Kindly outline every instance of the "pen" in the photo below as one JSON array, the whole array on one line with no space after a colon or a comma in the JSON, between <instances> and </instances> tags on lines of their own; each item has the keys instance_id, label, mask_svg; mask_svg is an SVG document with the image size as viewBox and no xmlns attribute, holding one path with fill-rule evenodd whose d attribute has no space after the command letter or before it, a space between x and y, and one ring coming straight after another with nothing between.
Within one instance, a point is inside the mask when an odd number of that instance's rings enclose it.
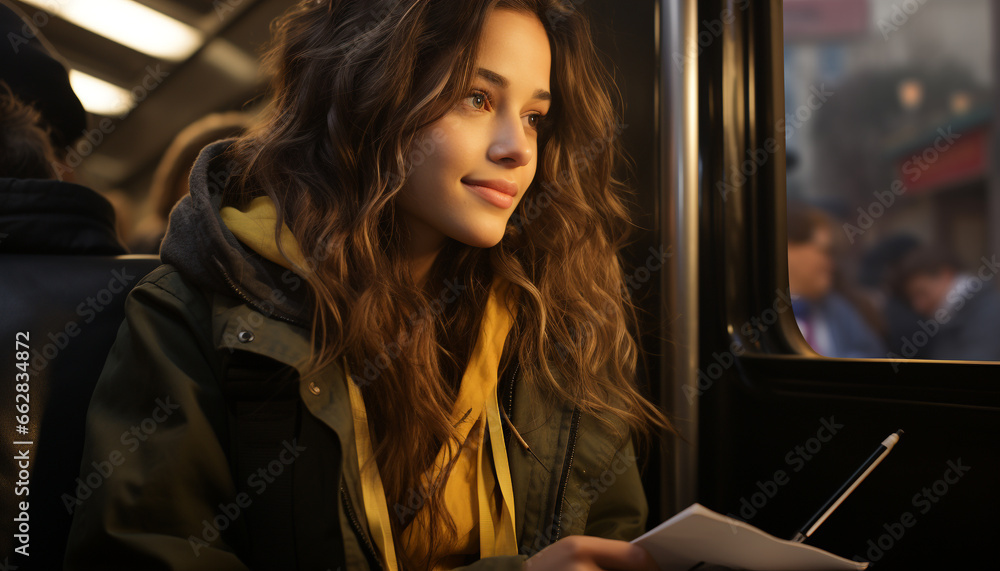
<instances>
[{"instance_id":1,"label":"pen","mask_svg":"<svg viewBox=\"0 0 1000 571\"><path fill-rule=\"evenodd\" d=\"M876 450L841 487L826 503L795 535L790 541L802 542L813 534L818 527L823 523L888 454L899 440L899 436L903 434L903 430L901 429L886 438Z\"/></svg>"}]
</instances>

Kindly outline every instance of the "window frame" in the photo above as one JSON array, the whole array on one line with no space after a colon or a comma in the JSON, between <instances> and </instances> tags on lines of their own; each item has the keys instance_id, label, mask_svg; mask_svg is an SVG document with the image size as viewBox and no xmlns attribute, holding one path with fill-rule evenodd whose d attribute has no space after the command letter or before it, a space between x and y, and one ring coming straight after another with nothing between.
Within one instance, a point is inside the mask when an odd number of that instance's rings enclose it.
<instances>
[{"instance_id":1,"label":"window frame","mask_svg":"<svg viewBox=\"0 0 1000 571\"><path fill-rule=\"evenodd\" d=\"M914 400L944 404L1000 407L1000 384L996 383L997 362L912 359L853 359L822 356L806 344L790 308L778 314L778 321L751 340L740 331L743 325L761 317L788 288L786 217L785 139L777 129L784 116L784 46L782 1L731 0L724 2L703 2L698 8L730 10L733 18L717 41L705 49L700 74L701 89L708 93L710 110L703 113L700 145L704 172L701 188L700 251L702 284L723 284L722 309L711 295L701 299L701 347L728 346L742 381L766 390L871 398L897 398L902 389ZM775 152L733 192L720 193L719 181L728 184L750 152L775 146ZM706 349L700 356L704 369L719 361ZM699 23L713 14L699 14ZM724 335L720 337L716 324L721 324Z\"/></svg>"}]
</instances>

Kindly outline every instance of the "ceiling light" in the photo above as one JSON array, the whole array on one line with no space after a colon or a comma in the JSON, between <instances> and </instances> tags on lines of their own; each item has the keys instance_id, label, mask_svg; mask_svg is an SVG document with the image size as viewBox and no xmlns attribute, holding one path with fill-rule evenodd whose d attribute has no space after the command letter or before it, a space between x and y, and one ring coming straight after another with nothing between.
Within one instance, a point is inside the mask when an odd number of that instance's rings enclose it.
<instances>
[{"instance_id":1,"label":"ceiling light","mask_svg":"<svg viewBox=\"0 0 1000 571\"><path fill-rule=\"evenodd\" d=\"M51 13L69 22L135 50L160 59L171 61L182 61L194 53L204 41L202 33L197 29L132 0L21 0L28 4Z\"/></svg>"},{"instance_id":2,"label":"ceiling light","mask_svg":"<svg viewBox=\"0 0 1000 571\"><path fill-rule=\"evenodd\" d=\"M132 97L129 91L113 84L76 70L72 69L69 73L71 85L87 111L94 114L108 116L122 115L129 111L133 105Z\"/></svg>"}]
</instances>

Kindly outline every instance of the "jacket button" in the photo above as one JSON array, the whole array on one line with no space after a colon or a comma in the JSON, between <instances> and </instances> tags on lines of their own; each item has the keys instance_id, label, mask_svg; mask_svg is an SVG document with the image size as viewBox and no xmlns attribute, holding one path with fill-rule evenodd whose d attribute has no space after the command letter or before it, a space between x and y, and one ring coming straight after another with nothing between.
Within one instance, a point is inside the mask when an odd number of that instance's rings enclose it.
<instances>
[{"instance_id":1,"label":"jacket button","mask_svg":"<svg viewBox=\"0 0 1000 571\"><path fill-rule=\"evenodd\" d=\"M319 395L321 391L320 387L314 382L310 382L308 388L310 392L314 395Z\"/></svg>"},{"instance_id":2,"label":"jacket button","mask_svg":"<svg viewBox=\"0 0 1000 571\"><path fill-rule=\"evenodd\" d=\"M248 343L254 340L254 335L251 331L243 330L238 333L238 340L242 343Z\"/></svg>"}]
</instances>

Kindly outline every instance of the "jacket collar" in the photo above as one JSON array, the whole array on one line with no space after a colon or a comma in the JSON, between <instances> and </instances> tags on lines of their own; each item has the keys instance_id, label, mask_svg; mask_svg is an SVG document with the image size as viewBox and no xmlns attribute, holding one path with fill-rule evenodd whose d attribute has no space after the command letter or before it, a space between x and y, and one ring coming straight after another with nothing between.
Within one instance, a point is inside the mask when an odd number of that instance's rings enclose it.
<instances>
[{"instance_id":1,"label":"jacket collar","mask_svg":"<svg viewBox=\"0 0 1000 571\"><path fill-rule=\"evenodd\" d=\"M0 178L0 252L31 254L121 255L128 253L116 236L114 209L107 199L89 188L76 184L54 180Z\"/></svg>"}]
</instances>

